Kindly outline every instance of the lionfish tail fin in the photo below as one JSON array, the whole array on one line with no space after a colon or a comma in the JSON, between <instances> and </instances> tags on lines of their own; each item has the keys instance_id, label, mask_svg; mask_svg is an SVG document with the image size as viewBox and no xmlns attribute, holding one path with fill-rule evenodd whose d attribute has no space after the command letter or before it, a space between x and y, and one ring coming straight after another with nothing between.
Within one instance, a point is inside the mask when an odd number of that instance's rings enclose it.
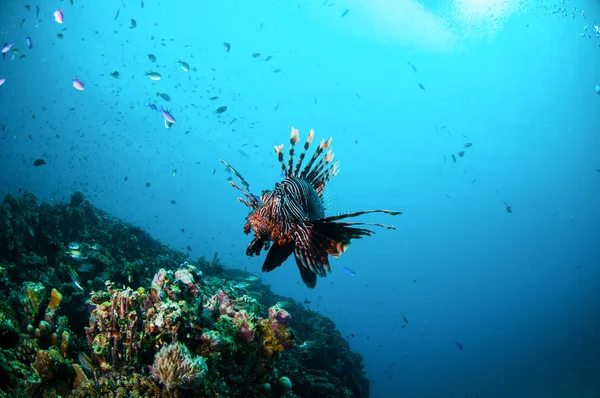
<instances>
[{"instance_id":1,"label":"lionfish tail fin","mask_svg":"<svg viewBox=\"0 0 600 398\"><path fill-rule=\"evenodd\" d=\"M237 199L243 203L251 209L255 209L259 207L260 203L258 197L251 192L249 185L239 172L225 161L222 158L220 161L237 177L241 184L242 184L243 188L238 185L232 181L229 182L231 186L239 190L247 199L239 198Z\"/></svg>"}]
</instances>

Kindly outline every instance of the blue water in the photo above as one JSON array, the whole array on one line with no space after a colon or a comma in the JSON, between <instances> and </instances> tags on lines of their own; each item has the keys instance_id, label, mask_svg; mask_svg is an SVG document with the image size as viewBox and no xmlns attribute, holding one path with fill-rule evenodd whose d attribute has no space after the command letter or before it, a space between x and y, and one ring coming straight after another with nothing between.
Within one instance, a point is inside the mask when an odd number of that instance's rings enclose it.
<instances>
[{"instance_id":1,"label":"blue water","mask_svg":"<svg viewBox=\"0 0 600 398\"><path fill-rule=\"evenodd\" d=\"M289 142L290 126L299 127L302 140L313 127L318 138L331 136L341 172L328 187L329 213L384 207L405 212L396 218L374 215L364 220L396 224L398 231L383 230L355 244L333 264L333 272L311 291L302 284L293 260L262 278L279 293L312 302L309 306L331 317L365 360L373 397L600 397L600 208L600 96L594 90L600 82L600 41L593 29L600 19L600 5L595 1L365 1L265 1L189 2L141 0L51 1L41 3L39 18L20 1L5 2L0 15L0 40L20 49L0 61L0 122L5 126L0 139L0 195L29 189L45 201L57 202L80 189L93 204L144 228L159 239L196 257L218 252L224 263L259 273L263 258L247 258L244 254L249 238L242 233L246 208L238 202L219 158L226 159L245 176L255 193L273 186L280 173L272 145ZM147 108L149 102L169 109L178 122L168 131L160 114ZM55 23L52 12L63 7L64 24ZM146 78L145 70L162 73L160 82ZM84 83L84 92L72 88L75 77ZM183 72L176 60L186 61L192 70ZM157 91L171 95L169 103L155 96ZM228 110L219 116L213 112L224 104ZM25 37L33 39L33 49L26 48ZM157 56L156 64L147 60L148 52ZM39 157L48 164L33 167ZM131 17L138 25L129 30ZM343 272L344 265L357 274Z\"/></svg>"}]
</instances>

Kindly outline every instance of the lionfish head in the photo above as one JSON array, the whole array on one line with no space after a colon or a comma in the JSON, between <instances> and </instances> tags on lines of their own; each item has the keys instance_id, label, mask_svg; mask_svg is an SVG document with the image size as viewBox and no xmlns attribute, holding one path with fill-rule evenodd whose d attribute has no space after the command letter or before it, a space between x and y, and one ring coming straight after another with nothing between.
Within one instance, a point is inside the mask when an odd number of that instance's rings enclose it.
<instances>
[{"instance_id":1,"label":"lionfish head","mask_svg":"<svg viewBox=\"0 0 600 398\"><path fill-rule=\"evenodd\" d=\"M351 240L373 234L371 230L354 226L368 224L395 229L395 227L381 224L354 222L340 222L340 220L368 213L378 212L396 215L402 213L388 210L369 210L326 217L323 199L325 186L338 172L338 161L332 163L334 156L330 149L331 139L321 141L307 164L303 167L306 154L314 138L314 130L310 131L298 159L294 162L295 147L299 140L299 132L292 127L288 160L284 162L283 144L274 147L283 173L283 181L276 183L273 190L263 191L260 198L252 193L246 180L231 166L225 161L221 160L239 180L242 186L230 180L232 186L242 192L244 197L237 199L251 209L244 226L244 232L248 234L253 233L254 237L245 251L248 256L259 255L262 250L269 250L262 268L267 273L281 265L293 253L304 284L311 288L316 286L317 275L324 277L331 271L328 255L337 257L347 249Z\"/></svg>"}]
</instances>

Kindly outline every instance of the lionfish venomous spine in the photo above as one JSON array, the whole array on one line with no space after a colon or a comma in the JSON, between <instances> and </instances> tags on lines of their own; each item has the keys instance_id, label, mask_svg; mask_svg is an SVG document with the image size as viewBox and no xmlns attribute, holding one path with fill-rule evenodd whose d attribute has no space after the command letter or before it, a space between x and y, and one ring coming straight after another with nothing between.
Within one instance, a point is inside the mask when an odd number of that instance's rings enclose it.
<instances>
[{"instance_id":1,"label":"lionfish venomous spine","mask_svg":"<svg viewBox=\"0 0 600 398\"><path fill-rule=\"evenodd\" d=\"M316 287L317 276L326 277L326 271L331 272L328 256L339 257L350 245L351 240L371 235L374 231L356 226L367 225L384 227L396 230L395 226L375 223L340 221L369 213L384 213L397 216L402 212L387 210L367 210L326 217L323 199L325 186L338 172L338 162L333 162L334 155L330 150L321 157L325 151L330 148L332 139L322 140L306 166L302 168L305 157L314 137L314 130L310 131L294 167L295 146L299 140L299 131L292 127L287 165L284 160L283 144L274 147L284 175L283 181L276 183L273 191L264 191L260 197L254 195L245 179L227 162L221 160L237 177L243 187L230 180L232 186L242 192L244 198L237 198L252 210L246 218L244 233L249 234L252 230L254 237L245 251L248 256L259 255L263 249L268 251L262 270L269 272L281 265L290 255L294 255L303 282L310 288Z\"/></svg>"}]
</instances>

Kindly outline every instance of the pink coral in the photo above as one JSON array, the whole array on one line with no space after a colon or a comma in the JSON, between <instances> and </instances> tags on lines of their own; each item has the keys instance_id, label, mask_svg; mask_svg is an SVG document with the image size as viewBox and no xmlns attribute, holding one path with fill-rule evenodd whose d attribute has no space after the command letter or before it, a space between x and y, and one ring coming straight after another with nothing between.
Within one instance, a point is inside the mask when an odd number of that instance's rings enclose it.
<instances>
[{"instance_id":1,"label":"pink coral","mask_svg":"<svg viewBox=\"0 0 600 398\"><path fill-rule=\"evenodd\" d=\"M225 315L226 314L232 316L234 315L234 312L233 307L235 303L231 297L223 292L222 290L219 290L218 294L219 310L221 315Z\"/></svg>"},{"instance_id":2,"label":"pink coral","mask_svg":"<svg viewBox=\"0 0 600 398\"><path fill-rule=\"evenodd\" d=\"M186 285L190 291L191 294L195 297L197 297L199 289L198 285L194 283L194 279L189 269L182 269L177 270L174 275L175 280L179 281Z\"/></svg>"},{"instance_id":3,"label":"pink coral","mask_svg":"<svg viewBox=\"0 0 600 398\"><path fill-rule=\"evenodd\" d=\"M248 343L253 341L255 337L255 326L249 316L244 309L240 311L236 312L233 318L234 323L238 326L238 336L244 341Z\"/></svg>"},{"instance_id":4,"label":"pink coral","mask_svg":"<svg viewBox=\"0 0 600 398\"><path fill-rule=\"evenodd\" d=\"M276 305L269 308L268 312L269 314L269 319L272 320L276 321L278 324L283 325L287 325L289 322L291 318L290 314L284 309Z\"/></svg>"}]
</instances>

